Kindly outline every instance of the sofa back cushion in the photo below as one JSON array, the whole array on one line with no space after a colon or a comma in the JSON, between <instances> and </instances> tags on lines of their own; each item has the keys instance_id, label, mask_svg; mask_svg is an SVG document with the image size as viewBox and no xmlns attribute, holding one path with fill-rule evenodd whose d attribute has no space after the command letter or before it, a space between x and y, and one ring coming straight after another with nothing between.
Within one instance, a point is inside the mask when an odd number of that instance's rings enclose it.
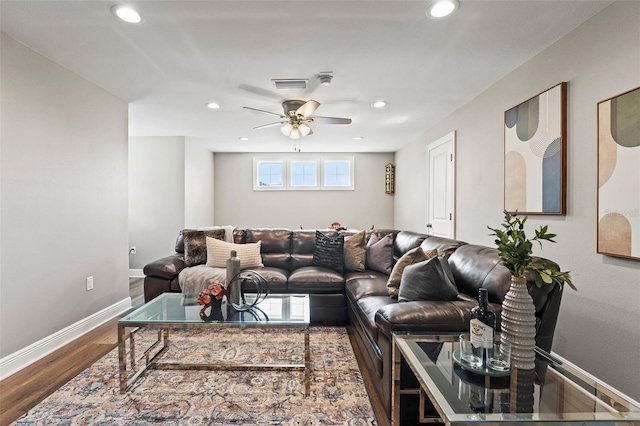
<instances>
[{"instance_id":1,"label":"sofa back cushion","mask_svg":"<svg viewBox=\"0 0 640 426\"><path fill-rule=\"evenodd\" d=\"M428 236L425 234L421 234L413 232L407 231L399 231L394 240L394 256L398 259L400 258L410 250L419 246Z\"/></svg>"},{"instance_id":2,"label":"sofa back cushion","mask_svg":"<svg viewBox=\"0 0 640 426\"><path fill-rule=\"evenodd\" d=\"M313 265L313 257L315 246L316 234L316 230L293 230L291 237L291 270ZM334 230L320 230L327 236L332 237L338 235L338 232Z\"/></svg>"},{"instance_id":3,"label":"sofa back cushion","mask_svg":"<svg viewBox=\"0 0 640 426\"><path fill-rule=\"evenodd\" d=\"M291 247L291 230L285 229L250 228L244 230L245 243L256 243L261 240L261 253L264 266L269 267L274 267L287 270L290 270Z\"/></svg>"}]
</instances>

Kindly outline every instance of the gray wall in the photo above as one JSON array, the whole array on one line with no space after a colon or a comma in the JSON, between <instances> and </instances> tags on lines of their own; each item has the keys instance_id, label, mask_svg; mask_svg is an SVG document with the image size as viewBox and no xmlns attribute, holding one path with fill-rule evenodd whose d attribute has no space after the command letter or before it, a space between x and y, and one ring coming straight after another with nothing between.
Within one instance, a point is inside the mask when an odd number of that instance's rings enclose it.
<instances>
[{"instance_id":1,"label":"gray wall","mask_svg":"<svg viewBox=\"0 0 640 426\"><path fill-rule=\"evenodd\" d=\"M129 244L137 248L137 255L130 255L130 269L141 269L149 262L173 253L176 238L180 229L214 225L213 203L214 189L214 154L196 141L183 137L130 137L129 142Z\"/></svg>"},{"instance_id":2,"label":"gray wall","mask_svg":"<svg viewBox=\"0 0 640 426\"><path fill-rule=\"evenodd\" d=\"M1 172L0 345L0 358L11 354L128 297L127 250L127 104L4 35L1 36ZM94 275L95 289L87 292L85 278Z\"/></svg>"},{"instance_id":3,"label":"gray wall","mask_svg":"<svg viewBox=\"0 0 640 426\"><path fill-rule=\"evenodd\" d=\"M551 232L558 234L557 244L547 244L538 254L558 261L562 268L573 273L579 292L565 291L553 347L555 352L636 399L640 401L640 369L637 364L640 351L640 262L604 256L596 253L597 146L596 105L600 101L640 85L640 9L637 2L618 1L516 70L396 154L397 186L395 213L395 227L423 231L425 213L425 146L453 130L457 130L457 220L457 238L472 243L493 245L486 226L500 224L503 205L503 115L505 110L563 81L568 81L568 212L566 216L530 216L528 231L548 223Z\"/></svg>"},{"instance_id":4,"label":"gray wall","mask_svg":"<svg viewBox=\"0 0 640 426\"><path fill-rule=\"evenodd\" d=\"M351 228L367 229L374 225L379 228L393 227L393 196L384 193L384 167L388 162L394 163L394 153L361 153L353 154L355 161L355 191L253 191L252 181L253 175L253 154L216 153L215 158L215 212L216 224L243 227L281 227L295 229L301 226L307 229L326 228L333 222L339 222L344 226Z\"/></svg>"},{"instance_id":5,"label":"gray wall","mask_svg":"<svg viewBox=\"0 0 640 426\"><path fill-rule=\"evenodd\" d=\"M142 269L144 265L151 261L168 255L172 253L178 231L184 228L185 218L185 146L184 137L130 137L129 142L129 244L136 247L138 254L130 256L130 269Z\"/></svg>"},{"instance_id":6,"label":"gray wall","mask_svg":"<svg viewBox=\"0 0 640 426\"><path fill-rule=\"evenodd\" d=\"M195 228L214 225L214 154L208 149L192 138L186 138L185 147L185 176L184 180L185 192L185 228Z\"/></svg>"}]
</instances>

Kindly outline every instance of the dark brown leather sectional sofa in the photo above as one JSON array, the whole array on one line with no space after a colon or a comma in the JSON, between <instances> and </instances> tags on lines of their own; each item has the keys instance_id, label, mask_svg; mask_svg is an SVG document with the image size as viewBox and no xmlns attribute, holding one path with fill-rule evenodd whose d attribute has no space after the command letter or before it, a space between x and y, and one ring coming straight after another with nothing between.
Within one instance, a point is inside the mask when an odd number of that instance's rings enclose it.
<instances>
[{"instance_id":1,"label":"dark brown leather sectional sofa","mask_svg":"<svg viewBox=\"0 0 640 426\"><path fill-rule=\"evenodd\" d=\"M311 321L316 324L333 325L347 324L352 325L353 333L376 391L388 415L390 416L392 332L458 333L469 329L470 311L477 303L478 288L488 288L490 307L500 318L501 304L510 286L510 273L501 263L496 249L453 240L405 231L378 229L367 232L367 241L373 231L380 237L391 233L394 238L394 258L398 258L411 249L419 246L426 251L436 249L459 293L456 301L421 301L401 302L389 297L386 286L388 275L377 271L347 272L342 274L330 269L313 265L313 255L315 244L315 230L257 229L235 229L233 238L236 243L262 242L261 251L264 267L256 269L270 284L270 291L280 293L310 293ZM176 241L175 254L150 263L144 267L145 279L144 285L145 301L150 300L165 292L179 292L178 275L184 267L182 232ZM528 285L536 307L537 325L536 345L550 352L563 289L555 285L546 285L541 288L536 287L531 276ZM330 229L327 234L336 234Z\"/></svg>"}]
</instances>

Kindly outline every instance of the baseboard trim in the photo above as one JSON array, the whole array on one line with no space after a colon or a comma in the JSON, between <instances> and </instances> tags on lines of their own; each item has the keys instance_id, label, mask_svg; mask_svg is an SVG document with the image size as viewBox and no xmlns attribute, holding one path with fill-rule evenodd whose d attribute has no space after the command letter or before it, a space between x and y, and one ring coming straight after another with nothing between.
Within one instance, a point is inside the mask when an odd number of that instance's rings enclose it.
<instances>
[{"instance_id":1,"label":"baseboard trim","mask_svg":"<svg viewBox=\"0 0 640 426\"><path fill-rule=\"evenodd\" d=\"M143 269L129 269L129 277L132 278L141 278L145 277L144 272L143 274Z\"/></svg>"},{"instance_id":2,"label":"baseboard trim","mask_svg":"<svg viewBox=\"0 0 640 426\"><path fill-rule=\"evenodd\" d=\"M44 338L28 346L5 357L0 359L0 380L3 380L74 340L110 320L125 312L131 308L131 298L128 297L55 333Z\"/></svg>"},{"instance_id":3,"label":"baseboard trim","mask_svg":"<svg viewBox=\"0 0 640 426\"><path fill-rule=\"evenodd\" d=\"M635 406L640 406L640 402L636 401L612 386L604 382L587 371L572 363L556 353L552 351L551 354L553 357L558 359L562 363L567 365L576 370L581 374L585 376L589 379L595 381L599 383L609 390L621 395L625 398L632 402Z\"/></svg>"}]
</instances>

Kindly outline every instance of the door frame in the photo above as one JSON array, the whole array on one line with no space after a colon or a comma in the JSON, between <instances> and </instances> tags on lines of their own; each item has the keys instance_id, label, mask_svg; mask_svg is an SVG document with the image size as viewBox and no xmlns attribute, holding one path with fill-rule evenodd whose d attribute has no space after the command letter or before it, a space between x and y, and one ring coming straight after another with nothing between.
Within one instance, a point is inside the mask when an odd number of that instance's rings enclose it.
<instances>
[{"instance_id":1,"label":"door frame","mask_svg":"<svg viewBox=\"0 0 640 426\"><path fill-rule=\"evenodd\" d=\"M425 194L426 212L426 224L430 224L430 205L429 201L430 197L429 191L430 187L430 177L431 173L430 166L430 151L448 143L451 150L450 168L448 168L449 178L451 183L451 187L448 196L450 200L450 206L447 206L450 214L451 226L451 238L455 240L456 225L455 227L456 219L455 211L456 205L456 187L455 183L456 171L456 132L455 130L430 143L426 147L426 189ZM426 233L431 234L431 229L428 228Z\"/></svg>"}]
</instances>

